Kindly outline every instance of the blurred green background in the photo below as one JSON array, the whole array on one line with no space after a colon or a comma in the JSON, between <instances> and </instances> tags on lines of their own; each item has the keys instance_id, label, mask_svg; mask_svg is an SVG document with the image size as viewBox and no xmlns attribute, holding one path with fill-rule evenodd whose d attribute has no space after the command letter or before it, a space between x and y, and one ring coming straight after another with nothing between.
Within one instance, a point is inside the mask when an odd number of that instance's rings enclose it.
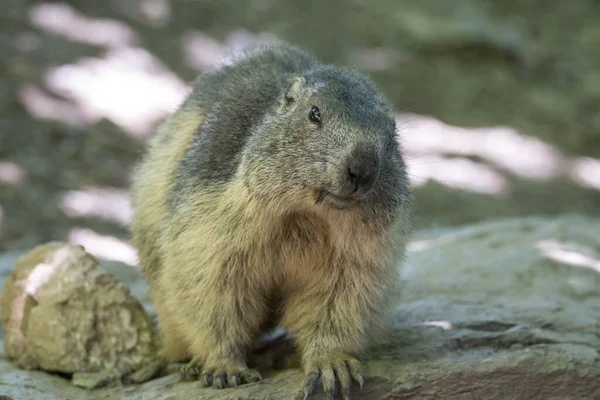
<instances>
[{"instance_id":1,"label":"blurred green background","mask_svg":"<svg viewBox=\"0 0 600 400\"><path fill-rule=\"evenodd\" d=\"M593 0L448 0L444 1L368 0L277 1L273 0L85 0L62 2L0 0L0 219L0 251L23 249L52 239L76 241L100 257L135 263L135 253L128 242L128 223L131 213L128 194L131 167L155 127L185 96L189 82L232 50L276 37L303 47L327 62L354 67L368 74L397 107L399 126L415 192L415 220L417 228L449 226L486 219L575 212L591 215L600 215L600 2Z\"/></svg>"}]
</instances>

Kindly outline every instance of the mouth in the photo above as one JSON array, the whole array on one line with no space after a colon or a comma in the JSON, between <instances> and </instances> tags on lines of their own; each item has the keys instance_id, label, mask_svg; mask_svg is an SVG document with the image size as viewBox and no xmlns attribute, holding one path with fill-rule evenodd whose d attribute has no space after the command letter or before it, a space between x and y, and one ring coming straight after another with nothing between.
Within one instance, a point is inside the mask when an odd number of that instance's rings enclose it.
<instances>
[{"instance_id":1,"label":"mouth","mask_svg":"<svg viewBox=\"0 0 600 400\"><path fill-rule=\"evenodd\" d=\"M317 192L316 200L315 204L324 204L332 208L337 210L341 210L349 208L356 204L356 198L342 197L338 196L324 189Z\"/></svg>"}]
</instances>

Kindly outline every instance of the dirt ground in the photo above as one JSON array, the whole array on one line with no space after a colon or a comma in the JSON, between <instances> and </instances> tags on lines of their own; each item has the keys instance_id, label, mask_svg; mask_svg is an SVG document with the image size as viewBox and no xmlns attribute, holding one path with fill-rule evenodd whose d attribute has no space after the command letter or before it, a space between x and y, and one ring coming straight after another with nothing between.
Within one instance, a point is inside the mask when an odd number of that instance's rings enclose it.
<instances>
[{"instance_id":1,"label":"dirt ground","mask_svg":"<svg viewBox=\"0 0 600 400\"><path fill-rule=\"evenodd\" d=\"M93 237L101 243L127 243L129 210L127 191L132 165L156 124L183 99L186 84L227 50L274 36L303 46L326 61L354 67L368 73L399 110L399 126L415 183L416 228L453 225L490 218L536 214L580 213L600 215L600 4L593 0L551 1L539 0L471 1L325 0L320 2L259 0L238 1L178 0L84 0L55 3L20 0L0 0L0 182L0 251L25 248L53 239L80 241Z\"/></svg>"}]
</instances>

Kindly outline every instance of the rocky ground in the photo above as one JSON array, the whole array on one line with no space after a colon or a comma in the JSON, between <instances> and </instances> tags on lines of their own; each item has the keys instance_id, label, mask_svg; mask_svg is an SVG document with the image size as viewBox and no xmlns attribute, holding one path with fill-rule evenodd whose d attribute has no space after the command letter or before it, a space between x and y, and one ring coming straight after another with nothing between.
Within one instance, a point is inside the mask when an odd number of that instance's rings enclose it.
<instances>
[{"instance_id":1,"label":"rocky ground","mask_svg":"<svg viewBox=\"0 0 600 400\"><path fill-rule=\"evenodd\" d=\"M361 397L374 398L373 393L391 393L390 398L514 399L555 398L592 399L600 396L598 388L600 232L600 112L600 3L594 0L561 2L505 0L407 1L324 0L315 5L299 1L76 0L63 2L0 0L0 219L0 266L6 276L18 254L51 239L82 243L151 308L128 241L130 170L152 129L186 94L186 84L230 49L277 36L307 48L326 61L352 66L367 72L398 107L398 121L415 188L415 245L403 274L407 284L400 299L393 343L376 351L369 368L374 377ZM37 398L182 398L198 390L193 383L172 384L173 376L138 387L85 393L45 373L19 371L0 357L0 391L16 399ZM286 398L300 372L291 370L239 392L202 391L203 398L268 398ZM493 218L496 222L467 225Z\"/></svg>"},{"instance_id":2,"label":"rocky ground","mask_svg":"<svg viewBox=\"0 0 600 400\"><path fill-rule=\"evenodd\" d=\"M373 2L332 0L322 1L316 9L302 1L182 1L152 0L106 1L76 0L60 3L0 0L0 53L0 111L0 250L23 249L45 241L76 236L82 230L127 240L127 190L131 166L155 124L177 105L185 94L186 83L215 62L227 50L272 37L286 39L311 50L326 61L356 67L369 74L403 114L398 119L416 189L416 223L419 228L454 225L488 218L560 213L567 209L597 216L600 212L600 120L596 107L600 99L600 3L592 0L574 0L570 2L454 0L450 2L389 0Z\"/></svg>"},{"instance_id":3,"label":"rocky ground","mask_svg":"<svg viewBox=\"0 0 600 400\"><path fill-rule=\"evenodd\" d=\"M365 368L369 377L363 391L354 390L353 399L493 399L530 400L565 399L590 400L600 398L600 241L598 233L599 220L577 215L554 218L527 218L481 223L456 229L422 231L415 235L401 276L403 284L389 332L375 344ZM196 382L183 382L174 374L140 385L88 391L74 388L66 379L41 372L25 372L0 358L1 393L15 400L38 399L190 399L293 399L303 374L297 369L266 373L264 382L226 390L202 389ZM104 267L132 288L132 292L151 310L143 279L131 269L117 263L107 263ZM6 255L0 262L0 271L4 277L12 268L15 255Z\"/></svg>"}]
</instances>

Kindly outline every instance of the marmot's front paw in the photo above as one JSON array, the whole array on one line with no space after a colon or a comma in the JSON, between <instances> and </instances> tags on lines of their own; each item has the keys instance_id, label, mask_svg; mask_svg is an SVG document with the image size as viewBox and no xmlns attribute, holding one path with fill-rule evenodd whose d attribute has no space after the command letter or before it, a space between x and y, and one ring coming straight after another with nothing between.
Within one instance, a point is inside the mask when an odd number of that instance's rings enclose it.
<instances>
[{"instance_id":1,"label":"marmot's front paw","mask_svg":"<svg viewBox=\"0 0 600 400\"><path fill-rule=\"evenodd\" d=\"M227 362L219 363L214 365L200 366L198 359L194 359L181 368L182 377L187 380L198 379L203 387L208 387L212 386L218 388L235 387L247 383L256 382L262 380L260 373L253 369L248 368L245 364L241 363Z\"/></svg>"},{"instance_id":2,"label":"marmot's front paw","mask_svg":"<svg viewBox=\"0 0 600 400\"><path fill-rule=\"evenodd\" d=\"M199 363L200 362L198 358L194 358L186 364L180 368L180 372L183 380L189 381L190 380L197 380L200 375L201 371L201 367Z\"/></svg>"},{"instance_id":3,"label":"marmot's front paw","mask_svg":"<svg viewBox=\"0 0 600 400\"><path fill-rule=\"evenodd\" d=\"M199 379L203 387L211 386L218 388L235 387L247 383L259 382L262 378L259 372L242 364L224 363L203 368Z\"/></svg>"},{"instance_id":4,"label":"marmot's front paw","mask_svg":"<svg viewBox=\"0 0 600 400\"><path fill-rule=\"evenodd\" d=\"M316 359L307 365L306 370L307 371L304 383L304 399L306 400L315 389L319 380L321 381L326 399L333 399L336 387L336 379L339 384L341 394L343 399L349 399L350 388L352 381L357 382L362 390L364 382L364 378L360 361L353 357L345 353L332 353L327 356Z\"/></svg>"}]
</instances>

